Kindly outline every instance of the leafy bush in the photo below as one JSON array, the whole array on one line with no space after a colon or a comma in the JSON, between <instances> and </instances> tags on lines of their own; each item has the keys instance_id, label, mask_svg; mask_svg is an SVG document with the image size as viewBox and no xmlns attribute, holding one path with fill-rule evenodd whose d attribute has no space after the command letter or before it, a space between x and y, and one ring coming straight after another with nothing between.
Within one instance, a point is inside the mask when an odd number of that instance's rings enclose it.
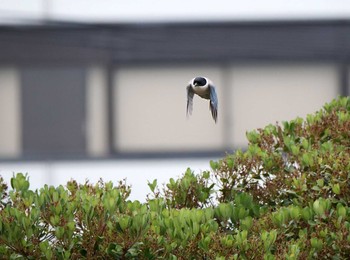
<instances>
[{"instance_id":1,"label":"leafy bush","mask_svg":"<svg viewBox=\"0 0 350 260\"><path fill-rule=\"evenodd\" d=\"M262 204L275 207L294 203L306 206L311 200L315 200L320 197L337 199L347 204L350 198L350 191L347 180L350 168L350 112L350 103L349 98L339 98L324 106L324 108L313 115L308 115L305 121L300 118L287 122L283 122L283 127L276 125L269 125L263 129L247 133L249 144L246 152L237 151L234 155L230 155L218 162L211 162L216 177L221 186L220 201L231 201L237 192L248 192L258 201Z\"/></svg>"},{"instance_id":2,"label":"leafy bush","mask_svg":"<svg viewBox=\"0 0 350 260\"><path fill-rule=\"evenodd\" d=\"M11 190L0 178L0 253L2 258L49 259L278 259L347 259L350 254L350 181L350 99L343 97L326 104L322 109L304 120L300 118L247 133L249 144L246 151L237 151L218 161L210 161L211 170L196 174L190 168L177 180L171 179L162 188L158 188L156 179L148 184L151 191L146 203L127 200L131 189L123 180L115 186L112 182L105 183L101 180L96 184L78 184L72 180L65 186L52 187L46 186L34 191L29 188L28 176L19 173L11 179Z\"/></svg>"}]
</instances>

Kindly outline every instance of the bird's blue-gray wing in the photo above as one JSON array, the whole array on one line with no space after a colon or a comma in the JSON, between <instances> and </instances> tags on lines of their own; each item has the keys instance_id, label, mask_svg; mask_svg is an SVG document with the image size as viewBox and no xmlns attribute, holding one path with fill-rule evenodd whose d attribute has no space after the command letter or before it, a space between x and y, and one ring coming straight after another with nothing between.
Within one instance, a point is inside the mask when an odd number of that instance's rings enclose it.
<instances>
[{"instance_id":1,"label":"bird's blue-gray wing","mask_svg":"<svg viewBox=\"0 0 350 260\"><path fill-rule=\"evenodd\" d=\"M210 92L210 110L212 114L213 120L214 118L215 123L217 122L218 106L218 100L215 88L215 87L211 85L209 86Z\"/></svg>"},{"instance_id":2,"label":"bird's blue-gray wing","mask_svg":"<svg viewBox=\"0 0 350 260\"><path fill-rule=\"evenodd\" d=\"M187 89L187 116L192 114L193 106L193 101L194 93L190 84L189 86L188 84Z\"/></svg>"}]
</instances>

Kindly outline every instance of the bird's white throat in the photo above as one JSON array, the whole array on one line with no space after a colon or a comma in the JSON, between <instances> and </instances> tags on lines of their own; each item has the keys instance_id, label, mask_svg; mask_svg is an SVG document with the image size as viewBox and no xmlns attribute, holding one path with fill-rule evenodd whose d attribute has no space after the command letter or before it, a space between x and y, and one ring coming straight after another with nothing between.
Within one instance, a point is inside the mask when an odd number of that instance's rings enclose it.
<instances>
[{"instance_id":1,"label":"bird's white throat","mask_svg":"<svg viewBox=\"0 0 350 260\"><path fill-rule=\"evenodd\" d=\"M203 95L207 93L208 89L208 85L204 85L206 86L193 86L192 88L194 92L195 93L199 95Z\"/></svg>"}]
</instances>

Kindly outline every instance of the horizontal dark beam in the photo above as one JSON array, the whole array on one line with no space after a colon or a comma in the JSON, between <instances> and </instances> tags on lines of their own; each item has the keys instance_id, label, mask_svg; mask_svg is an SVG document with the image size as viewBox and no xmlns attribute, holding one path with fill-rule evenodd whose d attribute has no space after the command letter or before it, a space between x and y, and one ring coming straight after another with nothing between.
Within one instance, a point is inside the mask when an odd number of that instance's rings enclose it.
<instances>
[{"instance_id":1,"label":"horizontal dark beam","mask_svg":"<svg viewBox=\"0 0 350 260\"><path fill-rule=\"evenodd\" d=\"M48 162L53 161L81 161L92 160L96 161L111 160L128 160L151 159L175 159L198 158L221 158L225 156L234 152L233 150L225 151L220 151L215 150L211 151L173 152L136 152L120 153L112 154L108 156L94 158L94 157L83 155L59 154L50 156L48 155L26 155L19 158L4 158L0 157L0 162L29 162L44 161Z\"/></svg>"},{"instance_id":2,"label":"horizontal dark beam","mask_svg":"<svg viewBox=\"0 0 350 260\"><path fill-rule=\"evenodd\" d=\"M296 61L301 60L346 62L350 61L350 21L317 21L251 22L213 23L176 23L154 24L90 24L84 25L54 24L35 26L0 26L0 63L59 62L63 63L80 62L102 62L109 63L150 62L228 62L258 60L287 60Z\"/></svg>"}]
</instances>

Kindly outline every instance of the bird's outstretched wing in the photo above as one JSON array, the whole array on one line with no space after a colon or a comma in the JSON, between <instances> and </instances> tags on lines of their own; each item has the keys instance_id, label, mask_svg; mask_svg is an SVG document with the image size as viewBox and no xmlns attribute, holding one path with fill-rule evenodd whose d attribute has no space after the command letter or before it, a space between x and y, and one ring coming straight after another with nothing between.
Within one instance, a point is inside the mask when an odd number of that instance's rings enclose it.
<instances>
[{"instance_id":1,"label":"bird's outstretched wing","mask_svg":"<svg viewBox=\"0 0 350 260\"><path fill-rule=\"evenodd\" d=\"M212 114L213 120L214 118L215 124L217 121L217 117L218 111L217 113L218 107L218 100L215 88L215 87L211 85L209 86L210 92L210 110Z\"/></svg>"},{"instance_id":2,"label":"bird's outstretched wing","mask_svg":"<svg viewBox=\"0 0 350 260\"><path fill-rule=\"evenodd\" d=\"M193 101L194 93L190 84L189 86L188 84L187 89L187 116L192 114L193 106Z\"/></svg>"}]
</instances>

